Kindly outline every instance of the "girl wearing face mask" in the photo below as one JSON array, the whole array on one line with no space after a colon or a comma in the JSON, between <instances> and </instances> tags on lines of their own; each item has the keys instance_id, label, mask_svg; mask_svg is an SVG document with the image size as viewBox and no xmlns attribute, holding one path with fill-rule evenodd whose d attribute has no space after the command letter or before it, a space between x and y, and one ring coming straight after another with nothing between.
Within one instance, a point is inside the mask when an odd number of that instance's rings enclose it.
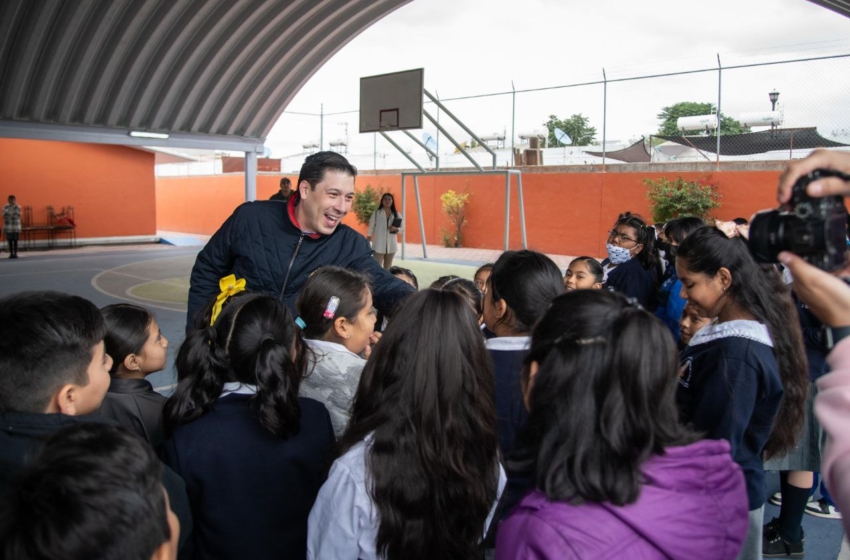
<instances>
[{"instance_id":1,"label":"girl wearing face mask","mask_svg":"<svg viewBox=\"0 0 850 560\"><path fill-rule=\"evenodd\" d=\"M676 273L675 264L675 257L679 245L689 234L703 226L704 222L698 217L682 217L669 221L665 228L664 235L666 242L656 242L658 249L664 251L667 263L666 270L666 278L661 285L657 297L657 307L655 313L668 327L677 341L680 336L680 322L686 302L680 295L682 284Z\"/></svg>"},{"instance_id":2,"label":"girl wearing face mask","mask_svg":"<svg viewBox=\"0 0 850 560\"><path fill-rule=\"evenodd\" d=\"M609 271L604 286L607 290L615 291L635 300L643 307L652 313L656 307L656 294L659 275L657 254L656 253L654 228L635 215L626 215L618 221L609 234L606 245L609 259Z\"/></svg>"}]
</instances>

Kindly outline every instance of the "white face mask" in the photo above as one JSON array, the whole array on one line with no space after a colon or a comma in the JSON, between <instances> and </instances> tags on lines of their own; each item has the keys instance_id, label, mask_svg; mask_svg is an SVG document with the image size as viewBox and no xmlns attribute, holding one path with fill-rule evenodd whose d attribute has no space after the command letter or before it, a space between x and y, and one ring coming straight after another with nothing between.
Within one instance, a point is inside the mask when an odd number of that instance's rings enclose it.
<instances>
[{"instance_id":1,"label":"white face mask","mask_svg":"<svg viewBox=\"0 0 850 560\"><path fill-rule=\"evenodd\" d=\"M608 243L607 242L606 246L609 259L612 264L617 265L622 264L630 260L632 257L630 251L631 250Z\"/></svg>"}]
</instances>

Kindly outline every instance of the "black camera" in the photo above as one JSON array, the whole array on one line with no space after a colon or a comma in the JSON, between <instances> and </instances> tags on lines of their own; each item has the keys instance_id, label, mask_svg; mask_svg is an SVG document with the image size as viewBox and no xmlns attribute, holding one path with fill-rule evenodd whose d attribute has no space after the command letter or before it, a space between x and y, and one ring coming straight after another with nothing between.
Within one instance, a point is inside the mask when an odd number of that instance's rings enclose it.
<instances>
[{"instance_id":1,"label":"black camera","mask_svg":"<svg viewBox=\"0 0 850 560\"><path fill-rule=\"evenodd\" d=\"M756 260L763 263L777 263L780 251L788 251L801 257L809 263L825 271L833 271L843 267L845 262L847 215L843 197L835 196L812 198L806 194L806 187L815 180L830 177L838 177L845 181L850 180L850 175L833 170L818 169L799 179L793 186L790 201L778 209L761 211L752 218L749 230L749 248Z\"/></svg>"}]
</instances>

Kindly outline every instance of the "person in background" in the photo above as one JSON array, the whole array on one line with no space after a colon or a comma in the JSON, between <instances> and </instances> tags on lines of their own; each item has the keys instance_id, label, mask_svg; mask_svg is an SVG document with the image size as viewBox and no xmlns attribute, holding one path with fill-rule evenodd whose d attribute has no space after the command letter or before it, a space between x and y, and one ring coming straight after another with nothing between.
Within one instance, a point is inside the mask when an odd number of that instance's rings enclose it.
<instances>
[{"instance_id":1,"label":"person in background","mask_svg":"<svg viewBox=\"0 0 850 560\"><path fill-rule=\"evenodd\" d=\"M67 560L173 560L177 558L180 523L170 506L168 495L161 484L162 466L150 446L140 438L118 427L92 423L73 425L59 430L48 440L35 460L17 476L10 488L0 499L0 557L11 559L50 560L60 558Z\"/></svg>"},{"instance_id":2,"label":"person in background","mask_svg":"<svg viewBox=\"0 0 850 560\"><path fill-rule=\"evenodd\" d=\"M409 284L415 288L418 292L419 287L418 280L414 272L409 269L397 266L393 266L388 270L392 275Z\"/></svg>"},{"instance_id":3,"label":"person in background","mask_svg":"<svg viewBox=\"0 0 850 560\"><path fill-rule=\"evenodd\" d=\"M375 260L385 269L391 269L394 256L397 251L398 241L397 234L401 231L402 223L402 217L395 207L393 194L385 193L381 198L379 206L370 216L367 237L372 244Z\"/></svg>"},{"instance_id":4,"label":"person in background","mask_svg":"<svg viewBox=\"0 0 850 560\"><path fill-rule=\"evenodd\" d=\"M394 317L364 369L352 410L351 422L338 447L339 454L309 516L308 559L361 560L421 558L436 559L472 559L480 555L480 543L506 479L499 463L493 392L493 369L477 324L464 297L448 291L424 290L408 298Z\"/></svg>"},{"instance_id":5,"label":"person in background","mask_svg":"<svg viewBox=\"0 0 850 560\"><path fill-rule=\"evenodd\" d=\"M602 289L603 273L602 267L599 262L592 258L587 256L581 256L572 260L564 276L564 284L567 291L579 289Z\"/></svg>"},{"instance_id":6,"label":"person in background","mask_svg":"<svg viewBox=\"0 0 850 560\"><path fill-rule=\"evenodd\" d=\"M748 528L747 502L743 473L731 458L727 440L701 440L698 434L679 424L675 399L677 383L676 350L668 331L655 317L613 292L592 291L573 291L556 298L534 330L523 374L523 385L529 416L506 467L513 477L518 472L532 483L532 489L500 524L496 538L496 558L573 559L597 558L688 559L735 560Z\"/></svg>"},{"instance_id":7,"label":"person in background","mask_svg":"<svg viewBox=\"0 0 850 560\"><path fill-rule=\"evenodd\" d=\"M9 195L7 204L3 209L3 230L5 234L10 254L9 259L18 259L18 246L19 236L21 232L21 207L17 204L15 195Z\"/></svg>"},{"instance_id":8,"label":"person in background","mask_svg":"<svg viewBox=\"0 0 850 560\"><path fill-rule=\"evenodd\" d=\"M493 263L486 263L480 266L476 271L474 275L473 280L478 289L483 292L486 288L487 281L494 265Z\"/></svg>"},{"instance_id":9,"label":"person in background","mask_svg":"<svg viewBox=\"0 0 850 560\"><path fill-rule=\"evenodd\" d=\"M658 243L659 249L663 249L667 266L666 278L661 285L657 296L658 304L655 313L669 328L675 340L680 339L679 326L686 300L681 297L681 282L676 274L675 259L677 248L688 235L706 224L700 218L692 217L682 217L674 219L667 223L664 236L666 241Z\"/></svg>"},{"instance_id":10,"label":"person in background","mask_svg":"<svg viewBox=\"0 0 850 560\"><path fill-rule=\"evenodd\" d=\"M711 323L711 319L702 315L698 306L685 300L686 304L683 310L679 324L679 331L678 348L680 352L688 345L693 336L701 329Z\"/></svg>"},{"instance_id":11,"label":"person in background","mask_svg":"<svg viewBox=\"0 0 850 560\"><path fill-rule=\"evenodd\" d=\"M603 287L634 299L649 311L654 311L657 303L657 292L659 277L659 267L655 244L655 229L633 214L619 220L614 228L609 234L606 245L609 257L609 271Z\"/></svg>"},{"instance_id":12,"label":"person in background","mask_svg":"<svg viewBox=\"0 0 850 560\"><path fill-rule=\"evenodd\" d=\"M452 291L460 294L466 298L480 326L482 321L483 307L483 292L478 288L474 282L465 278L456 278L446 283L441 289L447 291Z\"/></svg>"},{"instance_id":13,"label":"person in background","mask_svg":"<svg viewBox=\"0 0 850 560\"><path fill-rule=\"evenodd\" d=\"M429 289L440 289L448 282L454 279L460 278L459 276L451 274L442 276L435 280L429 285Z\"/></svg>"},{"instance_id":14,"label":"person in background","mask_svg":"<svg viewBox=\"0 0 850 560\"><path fill-rule=\"evenodd\" d=\"M280 180L280 186L279 191L275 193L271 196L269 200L288 202L289 198L293 192L291 186L291 179L285 177Z\"/></svg>"}]
</instances>

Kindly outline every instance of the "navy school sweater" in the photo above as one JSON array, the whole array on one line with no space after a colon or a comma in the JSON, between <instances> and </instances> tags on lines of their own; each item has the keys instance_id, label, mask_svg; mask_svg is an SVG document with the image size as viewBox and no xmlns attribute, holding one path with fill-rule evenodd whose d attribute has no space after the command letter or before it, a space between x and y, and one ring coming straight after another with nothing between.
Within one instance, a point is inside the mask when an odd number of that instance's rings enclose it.
<instances>
[{"instance_id":1,"label":"navy school sweater","mask_svg":"<svg viewBox=\"0 0 850 560\"><path fill-rule=\"evenodd\" d=\"M326 477L334 435L329 415L324 405L312 399L300 398L301 426L299 433L284 440L275 437L260 425L250 407L251 395L229 394L219 399L207 413L192 422L177 427L163 447L164 461L184 478L195 522L194 547L196 557L207 559L249 558L256 560L306 557L307 519L318 492Z\"/></svg>"},{"instance_id":2,"label":"navy school sweater","mask_svg":"<svg viewBox=\"0 0 850 560\"><path fill-rule=\"evenodd\" d=\"M521 386L521 377L524 360L527 354L530 337L497 337L486 340L486 345L494 363L495 383L495 401L497 416L497 425L500 449L504 459L508 456L512 448L516 435L527 419L527 411L525 407Z\"/></svg>"},{"instance_id":3,"label":"navy school sweater","mask_svg":"<svg viewBox=\"0 0 850 560\"><path fill-rule=\"evenodd\" d=\"M657 305L657 277L654 271L645 269L639 259L635 257L611 270L608 274L604 287L630 298L635 298L642 307L653 313Z\"/></svg>"},{"instance_id":4,"label":"navy school sweater","mask_svg":"<svg viewBox=\"0 0 850 560\"><path fill-rule=\"evenodd\" d=\"M741 467L745 476L750 510L760 508L765 503L764 470L761 454L771 432L783 393L778 367L773 352L773 345L766 326L755 321L737 320L703 327L681 353L677 399L681 423L689 424L710 439L725 439L730 442L732 457Z\"/></svg>"}]
</instances>

